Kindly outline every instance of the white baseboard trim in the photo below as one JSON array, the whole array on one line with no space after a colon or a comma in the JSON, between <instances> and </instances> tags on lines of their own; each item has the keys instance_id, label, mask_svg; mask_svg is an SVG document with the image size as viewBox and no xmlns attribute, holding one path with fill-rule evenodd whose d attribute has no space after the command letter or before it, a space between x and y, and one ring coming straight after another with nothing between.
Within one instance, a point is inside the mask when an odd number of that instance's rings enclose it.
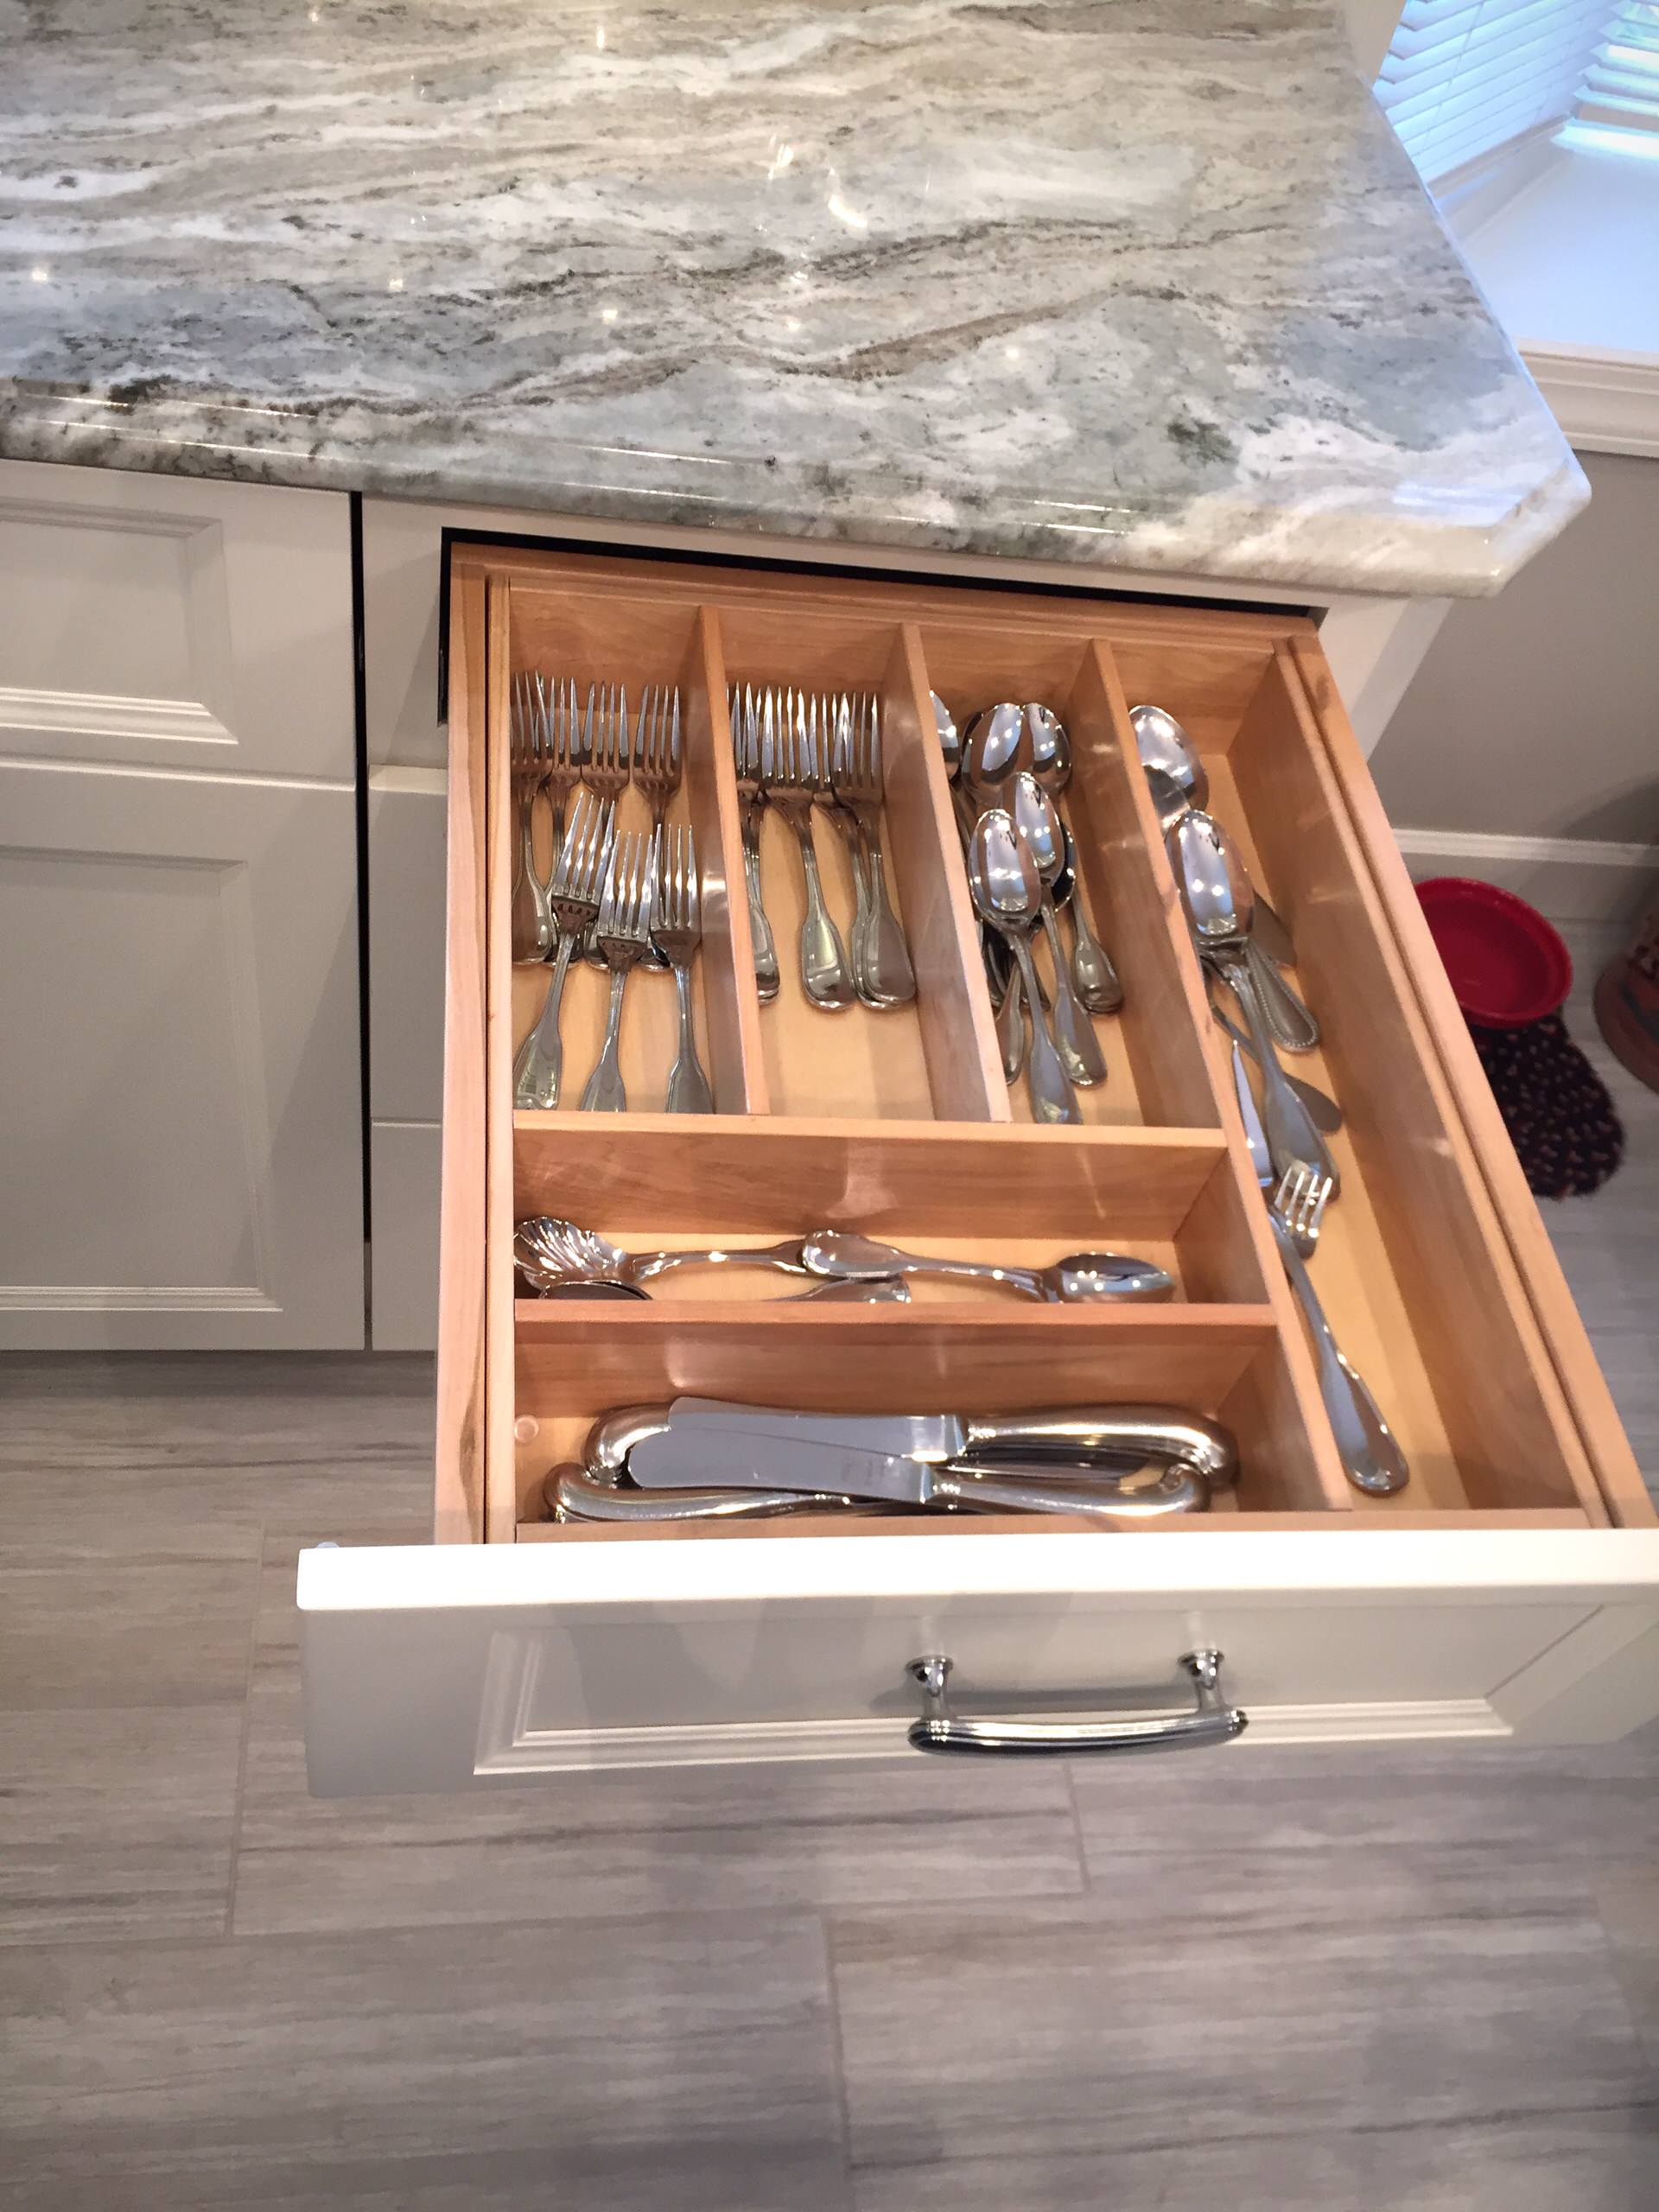
<instances>
[{"instance_id":1,"label":"white baseboard trim","mask_svg":"<svg viewBox=\"0 0 1659 2212\"><path fill-rule=\"evenodd\" d=\"M1577 450L1659 457L1659 356L1522 340L1519 350L1567 440Z\"/></svg>"},{"instance_id":2,"label":"white baseboard trim","mask_svg":"<svg viewBox=\"0 0 1659 2212\"><path fill-rule=\"evenodd\" d=\"M1395 833L1414 881L1443 874L1474 876L1516 893L1555 921L1625 921L1634 918L1659 887L1659 844L1403 828Z\"/></svg>"}]
</instances>

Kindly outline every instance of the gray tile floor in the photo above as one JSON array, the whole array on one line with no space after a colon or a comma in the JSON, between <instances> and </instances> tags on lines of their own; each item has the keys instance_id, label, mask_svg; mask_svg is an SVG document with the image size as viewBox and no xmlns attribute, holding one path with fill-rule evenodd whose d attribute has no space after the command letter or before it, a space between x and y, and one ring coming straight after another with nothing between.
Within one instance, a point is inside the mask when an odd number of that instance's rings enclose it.
<instances>
[{"instance_id":1,"label":"gray tile floor","mask_svg":"<svg viewBox=\"0 0 1659 2212\"><path fill-rule=\"evenodd\" d=\"M0 1962L0 2201L27 2212L146 2212L146 2207L360 2207L379 2212L511 2212L537 2204L722 2212L1031 2212L1109 2205L1122 2212L1651 2212L1659 2203L1659 1733L1596 1752L1319 1751L982 1775L952 1766L617 1776L465 1799L315 1802L305 1794L298 1731L292 1560L313 1538L418 1541L427 1506L430 1371L418 1360L39 1359L0 1363L0 1770L6 1792ZM1654 1296L1659 1281L1659 1101L1621 1078L1633 1158L1604 1196L1549 1213L1639 1449L1659 1468Z\"/></svg>"}]
</instances>

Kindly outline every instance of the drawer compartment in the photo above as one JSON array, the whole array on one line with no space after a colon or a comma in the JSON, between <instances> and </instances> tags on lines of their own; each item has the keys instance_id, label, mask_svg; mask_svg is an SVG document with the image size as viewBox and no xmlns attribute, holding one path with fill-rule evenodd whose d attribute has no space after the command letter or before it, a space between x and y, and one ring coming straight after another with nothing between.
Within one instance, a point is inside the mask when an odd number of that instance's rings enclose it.
<instances>
[{"instance_id":1,"label":"drawer compartment","mask_svg":"<svg viewBox=\"0 0 1659 2212\"><path fill-rule=\"evenodd\" d=\"M910 583L471 546L454 558L448 1057L437 1535L434 1554L308 1555L302 1590L319 1684L372 1679L401 1716L375 1767L386 1787L639 1760L848 1755L903 1746L909 1660L948 1650L964 1694L1068 1704L1130 1686L1179 1704L1181 1652L1224 1641L1230 1687L1281 1734L1616 1732L1646 1712L1626 1662L1659 1638L1659 1530L1466 1040L1455 1021L1308 621ZM830 1410L1010 1413L1048 1404L1163 1400L1224 1421L1239 1444L1239 1481L1205 1516L1147 1525L1046 1515L802 1512L775 1520L610 1525L556 1519L546 1489L599 1414L686 1392ZM700 1117L658 1111L672 1038L668 978L636 976L628 1113L515 1110L512 1071L542 980L511 960L514 824L507 728L514 677L532 670L587 682L678 683L687 728L683 805L696 827L705 888L698 989L717 1110ZM1370 1382L1411 1466L1397 1496L1364 1497L1347 1481L1250 1160L1226 1037L1212 1018L1129 720L1142 701L1177 715L1203 756L1211 802L1296 941L1295 981L1324 1025L1320 1050L1288 1063L1341 1103L1340 1181L1310 1265L1342 1346ZM1045 701L1071 734L1070 815L1081 896L1123 980L1123 1008L1095 1024L1109 1067L1077 1127L1037 1126L1003 1076L989 986L930 692L961 721L998 699ZM730 702L770 684L879 701L886 751L886 852L918 982L913 1004L823 1012L792 987L801 876L782 821L762 824L762 879L783 976L771 1001L756 988ZM741 1270L659 1277L647 1302L532 1297L513 1267L514 1224L535 1213L571 1219L627 1251L770 1243L822 1229L855 1230L925 1253L1044 1265L1076 1250L1127 1250L1168 1269L1168 1303L1061 1306L918 1279L908 1305L781 1302L795 1284ZM356 1691L318 1694L332 1788L374 1728ZM851 914L851 867L839 836L814 823L831 906ZM449 1715L442 1761L415 1725L415 1682ZM596 1009L572 1006L566 1052L591 1049Z\"/></svg>"}]
</instances>

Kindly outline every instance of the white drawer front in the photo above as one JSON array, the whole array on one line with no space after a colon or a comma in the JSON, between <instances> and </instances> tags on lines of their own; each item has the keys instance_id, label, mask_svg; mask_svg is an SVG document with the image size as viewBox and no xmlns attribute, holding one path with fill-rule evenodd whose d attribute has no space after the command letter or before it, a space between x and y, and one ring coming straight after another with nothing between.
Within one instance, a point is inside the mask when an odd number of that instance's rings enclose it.
<instances>
[{"instance_id":1,"label":"white drawer front","mask_svg":"<svg viewBox=\"0 0 1659 2212\"><path fill-rule=\"evenodd\" d=\"M453 1789L598 1766L903 1755L922 1703L907 1664L933 1653L951 1658L956 1702L974 1715L1174 1710L1192 1703L1180 1656L1205 1646L1224 1653L1223 1694L1250 1719L1243 1742L1457 1735L1578 1738L1615 1734L1659 1707L1659 1535L1644 1531L1185 1535L1117 1539L918 1537L308 1552L299 1586L312 1783L318 1793Z\"/></svg>"}]
</instances>

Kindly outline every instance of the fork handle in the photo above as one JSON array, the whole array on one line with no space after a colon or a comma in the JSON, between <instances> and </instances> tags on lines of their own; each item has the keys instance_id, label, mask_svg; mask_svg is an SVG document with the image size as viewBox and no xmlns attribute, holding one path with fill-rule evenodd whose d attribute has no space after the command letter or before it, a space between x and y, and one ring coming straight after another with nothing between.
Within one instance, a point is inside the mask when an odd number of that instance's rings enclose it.
<instances>
[{"instance_id":1,"label":"fork handle","mask_svg":"<svg viewBox=\"0 0 1659 2212\"><path fill-rule=\"evenodd\" d=\"M715 1108L710 1088L696 1053L690 991L690 960L675 963L674 971L678 1003L678 1046L666 1093L665 1108L671 1113L712 1114Z\"/></svg>"},{"instance_id":2,"label":"fork handle","mask_svg":"<svg viewBox=\"0 0 1659 2212\"><path fill-rule=\"evenodd\" d=\"M780 987L780 976L774 938L764 905L760 874L760 818L752 807L744 817L742 841L746 883L747 893L754 972L759 995L763 1001L775 998Z\"/></svg>"},{"instance_id":3,"label":"fork handle","mask_svg":"<svg viewBox=\"0 0 1659 2212\"><path fill-rule=\"evenodd\" d=\"M1276 1211L1269 1208L1269 1218L1287 1276L1307 1316L1321 1396L1345 1474L1356 1488L1369 1495L1391 1495L1403 1489L1409 1478L1409 1467L1367 1386L1341 1352L1292 1233Z\"/></svg>"},{"instance_id":4,"label":"fork handle","mask_svg":"<svg viewBox=\"0 0 1659 2212\"><path fill-rule=\"evenodd\" d=\"M565 929L561 934L556 958L550 977L543 1007L536 1027L525 1040L514 1064L514 1103L520 1108L550 1109L557 1106L562 1078L561 1002L570 958L581 934Z\"/></svg>"},{"instance_id":5,"label":"fork handle","mask_svg":"<svg viewBox=\"0 0 1659 2212\"><path fill-rule=\"evenodd\" d=\"M620 966L612 970L607 1028L601 1053L584 1089L581 1102L581 1110L620 1113L626 1110L626 1096L619 1061L620 1030L627 969Z\"/></svg>"},{"instance_id":6,"label":"fork handle","mask_svg":"<svg viewBox=\"0 0 1659 2212\"><path fill-rule=\"evenodd\" d=\"M799 938L803 988L808 999L823 1008L839 1008L852 1003L855 995L842 938L825 904L812 837L810 812L798 818L794 824L800 850L807 907Z\"/></svg>"},{"instance_id":7,"label":"fork handle","mask_svg":"<svg viewBox=\"0 0 1659 2212\"><path fill-rule=\"evenodd\" d=\"M533 846L534 790L522 790L518 797L520 842L519 862L514 883L511 914L512 959L518 965L544 960L552 943L552 920L547 893L537 874Z\"/></svg>"},{"instance_id":8,"label":"fork handle","mask_svg":"<svg viewBox=\"0 0 1659 2212\"><path fill-rule=\"evenodd\" d=\"M878 818L873 809L868 816L860 816L868 880L864 922L863 961L872 1001L882 1007L912 1002L917 994L916 981L903 929L890 901Z\"/></svg>"}]
</instances>

